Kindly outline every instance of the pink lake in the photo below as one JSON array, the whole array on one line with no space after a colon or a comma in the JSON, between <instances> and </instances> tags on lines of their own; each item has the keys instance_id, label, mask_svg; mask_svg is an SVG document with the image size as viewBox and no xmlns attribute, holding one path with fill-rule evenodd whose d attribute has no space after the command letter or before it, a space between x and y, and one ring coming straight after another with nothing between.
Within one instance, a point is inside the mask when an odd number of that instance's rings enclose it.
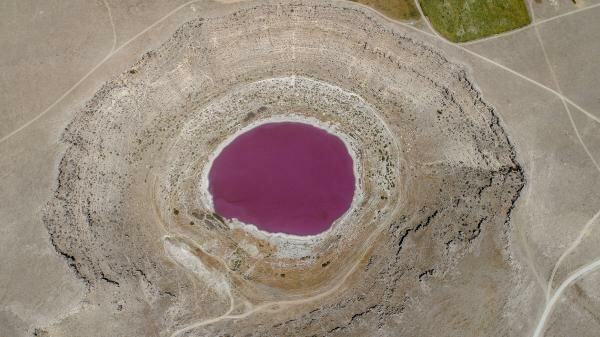
<instances>
[{"instance_id":1,"label":"pink lake","mask_svg":"<svg viewBox=\"0 0 600 337\"><path fill-rule=\"evenodd\" d=\"M212 196L215 212L225 218L235 218L247 224L252 224L267 232L300 235L315 235L329 229L333 222L340 217L350 208L355 190L355 180L352 159L344 142L336 136L320 128L308 124L296 122L275 122L260 125L236 137L215 159L209 172L209 191Z\"/></svg>"}]
</instances>

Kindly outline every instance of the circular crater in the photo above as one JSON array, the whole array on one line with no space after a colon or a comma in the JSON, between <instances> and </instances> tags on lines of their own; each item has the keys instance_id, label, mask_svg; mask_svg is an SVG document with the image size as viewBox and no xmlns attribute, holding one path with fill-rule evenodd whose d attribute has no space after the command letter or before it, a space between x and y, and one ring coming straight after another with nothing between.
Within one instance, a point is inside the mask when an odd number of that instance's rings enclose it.
<instances>
[{"instance_id":1,"label":"circular crater","mask_svg":"<svg viewBox=\"0 0 600 337\"><path fill-rule=\"evenodd\" d=\"M75 116L63 136L67 148L58 165L56 189L45 210L44 219L54 246L87 285L123 308L119 314L145 318L159 336L278 336L367 335L376 330L388 335L438 335L430 321L466 321L455 312L430 310L440 303L453 303L474 289L493 289L493 300L472 305L501 321L516 270L510 256L508 215L523 185L523 176L510 143L492 107L486 104L464 68L415 36L348 2L294 2L249 4L247 8L225 16L189 21L159 48L144 55L132 68L104 85ZM230 141L270 123L307 123L338 137L351 159L344 167L344 181L343 206L327 216L326 226L310 232L268 231L259 220L245 220L219 209L220 187L210 190L210 168ZM499 336L492 326L461 326L460 335ZM479 284L462 267L494 273L493 284ZM291 226L290 216L282 211L280 226ZM299 202L285 201L291 206L308 209ZM343 192L333 185L324 190ZM242 175L241 183L252 182ZM215 320L216 313L227 313Z\"/></svg>"},{"instance_id":2,"label":"circular crater","mask_svg":"<svg viewBox=\"0 0 600 337\"><path fill-rule=\"evenodd\" d=\"M319 234L328 229L332 223L348 210L352 202L355 186L353 162L345 145L341 139L319 128L307 124L295 122L264 123L239 135L223 148L213 161L208 176L209 191L212 197L213 206L216 213L225 218L238 220L247 224L252 224L264 231L271 233L282 233L302 236Z\"/></svg>"}]
</instances>

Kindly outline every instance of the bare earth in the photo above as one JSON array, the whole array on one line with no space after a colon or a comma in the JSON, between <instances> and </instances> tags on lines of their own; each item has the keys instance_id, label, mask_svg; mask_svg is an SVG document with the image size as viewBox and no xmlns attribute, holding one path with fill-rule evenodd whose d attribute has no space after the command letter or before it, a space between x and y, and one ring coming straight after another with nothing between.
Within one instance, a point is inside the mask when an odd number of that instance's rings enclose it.
<instances>
[{"instance_id":1,"label":"bare earth","mask_svg":"<svg viewBox=\"0 0 600 337\"><path fill-rule=\"evenodd\" d=\"M390 20L364 6L348 2L302 1L242 2L88 2L7 3L0 6L0 40L7 52L0 55L2 110L0 114L0 231L0 336L566 336L597 336L600 326L600 111L595 82L600 75L597 61L600 2L586 1L576 5L529 2L532 24L520 30L465 44L452 44L428 29L428 22L407 23ZM268 119L301 120L320 124L342 133L360 167L358 193L349 212L323 234L307 238L272 235L213 214L206 200L204 172L212 154L226 138L242 129Z\"/></svg>"}]
</instances>

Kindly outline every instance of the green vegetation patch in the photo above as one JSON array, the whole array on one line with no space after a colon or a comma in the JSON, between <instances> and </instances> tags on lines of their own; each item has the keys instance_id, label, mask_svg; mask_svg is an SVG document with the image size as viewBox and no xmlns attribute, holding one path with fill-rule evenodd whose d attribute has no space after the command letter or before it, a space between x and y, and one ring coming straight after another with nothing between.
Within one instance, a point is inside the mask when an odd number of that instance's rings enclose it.
<instances>
[{"instance_id":1,"label":"green vegetation patch","mask_svg":"<svg viewBox=\"0 0 600 337\"><path fill-rule=\"evenodd\" d=\"M414 19L419 17L419 13L414 0L351 0L371 7L385 15L393 19L405 20Z\"/></svg>"},{"instance_id":2,"label":"green vegetation patch","mask_svg":"<svg viewBox=\"0 0 600 337\"><path fill-rule=\"evenodd\" d=\"M420 0L420 6L432 25L441 35L454 42L463 42L477 39L500 33L521 27L530 23L529 13L523 0Z\"/></svg>"}]
</instances>

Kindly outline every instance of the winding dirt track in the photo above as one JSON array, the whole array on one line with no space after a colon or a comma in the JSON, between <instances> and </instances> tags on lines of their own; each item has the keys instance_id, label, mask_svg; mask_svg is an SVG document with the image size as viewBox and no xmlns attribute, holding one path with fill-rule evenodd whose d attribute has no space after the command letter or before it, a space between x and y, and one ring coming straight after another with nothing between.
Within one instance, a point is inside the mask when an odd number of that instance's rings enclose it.
<instances>
[{"instance_id":1,"label":"winding dirt track","mask_svg":"<svg viewBox=\"0 0 600 337\"><path fill-rule=\"evenodd\" d=\"M229 308L226 313L218 317L193 323L172 333L172 337L199 327L217 323L225 320L245 318L256 313L271 309L274 312L281 311L284 307L307 303L326 298L342 288L350 276L358 270L362 261L367 255L368 251L364 251L354 262L351 268L325 291L319 294L305 299L274 301L260 304L241 314L230 315L236 309L234 295L229 291ZM180 10L199 1L191 1L178 7L116 48L117 38L109 7L107 6L108 13L113 29L113 45L108 55L56 101L32 120L0 139L0 144L33 123L53 108L109 59L132 42ZM534 333L534 337L538 337L542 335L545 323L552 311L558 299L564 290L578 279L600 267L600 260L597 260L572 273L556 290L548 301ZM519 73L487 58L471 51L459 45L451 44L462 50L548 91L560 98L570 116L569 104L578 109L588 117L596 122L600 122L599 118L580 107L562 94L560 89L554 90ZM550 294L552 281L555 273L564 257L572 252L581 241L586 232L598 216L600 211L586 224L578 238L561 257L556 264L548 286L548 294ZM375 242L387 226L380 226L367 237L367 246L371 243ZM415 27L400 22L393 22L399 25L429 36L441 39L438 35L420 31ZM571 118L574 127L579 140L589 156L599 170L598 164L588 150ZM534 23L536 25L556 19L552 18ZM397 215L400 204L390 214ZM598 6L594 5L577 12ZM450 42L442 39L445 44ZM574 12L559 16L570 15Z\"/></svg>"}]
</instances>

